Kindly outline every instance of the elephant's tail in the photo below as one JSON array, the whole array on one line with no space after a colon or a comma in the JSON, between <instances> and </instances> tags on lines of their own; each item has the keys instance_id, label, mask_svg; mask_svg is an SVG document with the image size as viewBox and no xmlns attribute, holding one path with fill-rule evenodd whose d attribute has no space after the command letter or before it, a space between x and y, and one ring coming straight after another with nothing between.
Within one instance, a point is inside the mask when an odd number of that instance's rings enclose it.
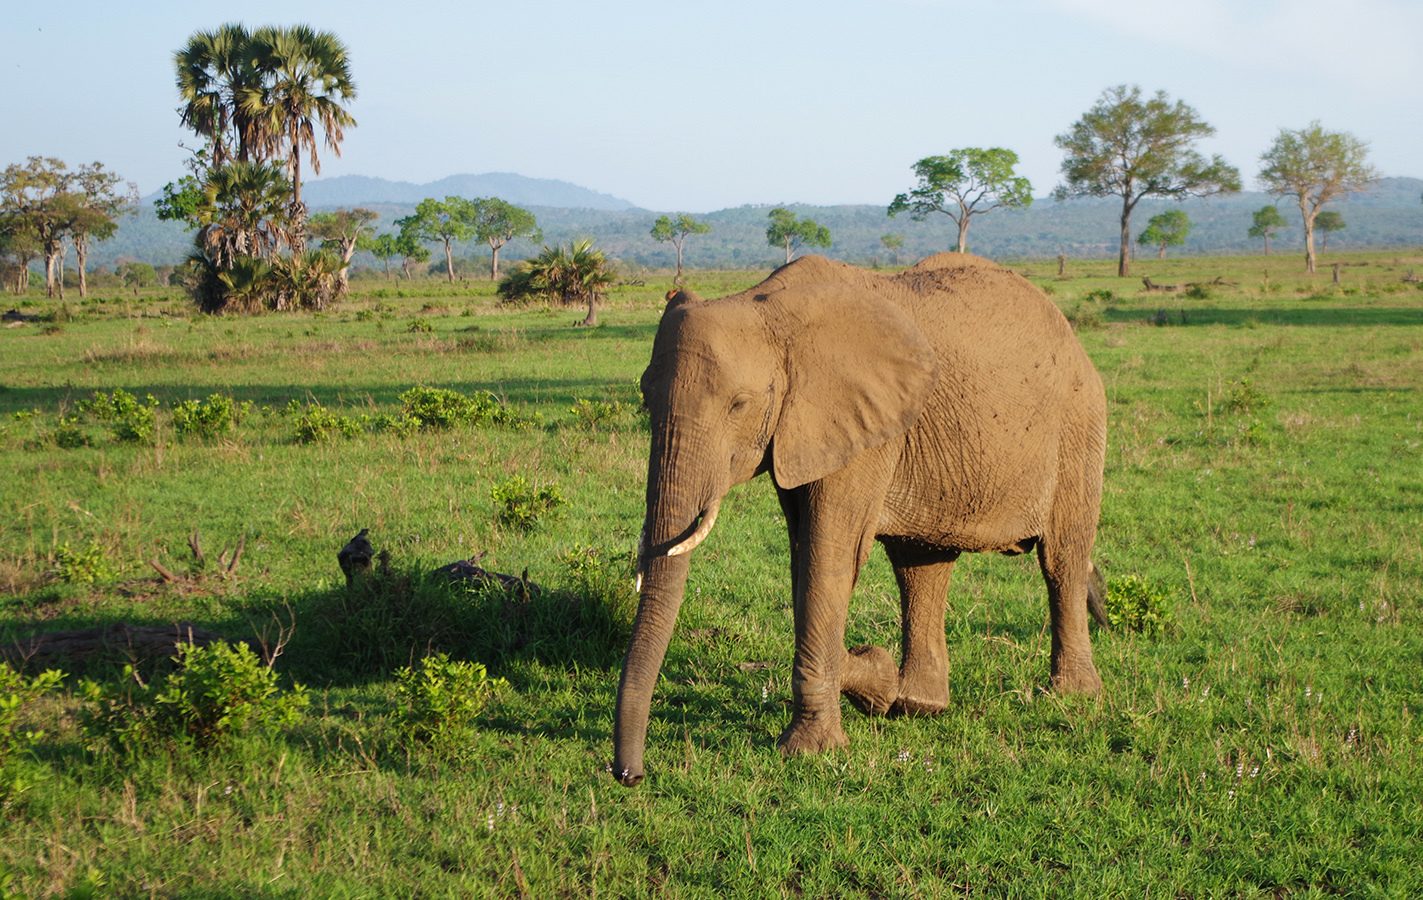
<instances>
[{"instance_id":1,"label":"elephant's tail","mask_svg":"<svg viewBox=\"0 0 1423 900\"><path fill-rule=\"evenodd\" d=\"M1088 610L1101 628L1111 628L1105 609L1105 599L1106 589L1105 582L1098 568L1089 561L1090 571L1088 585Z\"/></svg>"}]
</instances>

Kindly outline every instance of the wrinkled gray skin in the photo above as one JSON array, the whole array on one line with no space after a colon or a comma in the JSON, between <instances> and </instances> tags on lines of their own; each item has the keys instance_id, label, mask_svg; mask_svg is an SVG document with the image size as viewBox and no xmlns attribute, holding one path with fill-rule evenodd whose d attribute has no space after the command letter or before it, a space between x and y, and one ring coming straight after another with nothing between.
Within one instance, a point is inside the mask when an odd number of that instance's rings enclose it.
<instances>
[{"instance_id":1,"label":"wrinkled gray skin","mask_svg":"<svg viewBox=\"0 0 1423 900\"><path fill-rule=\"evenodd\" d=\"M617 695L612 772L625 786L640 783L650 701L683 596L691 550L710 530L727 489L768 471L773 477L789 531L794 601L793 715L778 742L783 753L817 752L849 743L841 723L841 693L865 713L935 714L947 705L946 596L953 564L961 552L1038 553L1048 592L1051 617L1051 681L1055 691L1094 692L1100 689L1088 635L1089 596L1097 577L1089 559L1098 518L1105 444L1105 398L1099 377L1058 310L1026 280L975 256L941 253L891 278L812 256L796 260L747 292L710 301L681 291L668 302L642 383L652 428L644 533L639 549L640 601ZM845 617L852 588L875 540L882 542L899 582L902 614L902 665L882 647L844 648Z\"/></svg>"}]
</instances>

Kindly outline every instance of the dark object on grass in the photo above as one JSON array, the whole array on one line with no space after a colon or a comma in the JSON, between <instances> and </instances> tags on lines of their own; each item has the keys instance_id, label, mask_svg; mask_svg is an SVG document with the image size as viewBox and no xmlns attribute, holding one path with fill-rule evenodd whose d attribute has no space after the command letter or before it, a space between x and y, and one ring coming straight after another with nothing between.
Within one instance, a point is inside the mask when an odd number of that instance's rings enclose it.
<instances>
[{"instance_id":1,"label":"dark object on grass","mask_svg":"<svg viewBox=\"0 0 1423 900\"><path fill-rule=\"evenodd\" d=\"M357 573L364 574L369 572L374 554L373 547L367 538L368 530L364 528L337 553L338 563L345 574L348 587L351 586Z\"/></svg>"},{"instance_id":2,"label":"dark object on grass","mask_svg":"<svg viewBox=\"0 0 1423 900\"><path fill-rule=\"evenodd\" d=\"M17 309L13 308L0 315L0 321L9 322L27 322L32 321L38 317L23 313Z\"/></svg>"},{"instance_id":3,"label":"dark object on grass","mask_svg":"<svg viewBox=\"0 0 1423 900\"><path fill-rule=\"evenodd\" d=\"M43 633L22 639L0 649L0 657L18 668L30 662L42 667L52 665L58 660L73 662L108 653L133 661L177 657L177 647L184 644L203 646L217 642L230 642L226 636L185 623L151 626L135 626L120 622L106 626L77 630Z\"/></svg>"},{"instance_id":4,"label":"dark object on grass","mask_svg":"<svg viewBox=\"0 0 1423 900\"><path fill-rule=\"evenodd\" d=\"M538 585L528 581L528 569L524 570L521 576L514 576L485 570L476 564L487 555L487 551L483 551L468 559L454 562L436 569L434 573L446 576L453 581L466 581L478 586L497 585L507 591L517 591L526 596L531 592L541 592L542 588Z\"/></svg>"}]
</instances>

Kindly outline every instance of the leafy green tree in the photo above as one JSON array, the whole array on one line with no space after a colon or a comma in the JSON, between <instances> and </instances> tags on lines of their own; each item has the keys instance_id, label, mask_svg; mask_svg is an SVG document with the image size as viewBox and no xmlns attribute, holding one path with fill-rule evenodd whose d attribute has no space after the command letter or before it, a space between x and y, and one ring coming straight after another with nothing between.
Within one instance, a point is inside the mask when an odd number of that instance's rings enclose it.
<instances>
[{"instance_id":1,"label":"leafy green tree","mask_svg":"<svg viewBox=\"0 0 1423 900\"><path fill-rule=\"evenodd\" d=\"M1184 245L1192 224L1184 210L1171 210L1157 215L1150 219L1147 227L1138 237L1138 243L1143 246L1157 246L1159 251L1159 259L1163 259L1167 247Z\"/></svg>"},{"instance_id":2,"label":"leafy green tree","mask_svg":"<svg viewBox=\"0 0 1423 900\"><path fill-rule=\"evenodd\" d=\"M828 229L807 218L800 219L786 207L775 207L768 214L771 223L766 230L767 243L771 246L784 248L786 264L790 262L795 252L805 246L815 246L827 248L831 245L831 235Z\"/></svg>"},{"instance_id":3,"label":"leafy green tree","mask_svg":"<svg viewBox=\"0 0 1423 900\"><path fill-rule=\"evenodd\" d=\"M137 210L138 194L136 186L131 182L121 187L122 180L119 175L105 170L101 162L80 166L74 182L79 210L70 224L70 239L76 253L80 297L87 296L87 258L91 240L102 241L112 237L118 228L118 219L122 216L132 216Z\"/></svg>"},{"instance_id":4,"label":"leafy green tree","mask_svg":"<svg viewBox=\"0 0 1423 900\"><path fill-rule=\"evenodd\" d=\"M1264 238L1265 255L1270 255L1270 240L1276 230L1287 226L1287 222L1280 214L1277 208L1272 205L1268 205L1253 213L1252 225L1248 232L1248 236L1254 238Z\"/></svg>"},{"instance_id":5,"label":"leafy green tree","mask_svg":"<svg viewBox=\"0 0 1423 900\"><path fill-rule=\"evenodd\" d=\"M254 93L243 98L244 105L255 110L264 159L284 157L292 187L292 230L294 251L302 250L306 210L301 198L301 158L306 153L314 173L319 174L318 137L338 158L345 128L356 126L355 120L342 104L354 99L356 91L351 76L347 47L334 34L301 25L286 27L263 27L252 33L249 52L260 79L260 96Z\"/></svg>"},{"instance_id":6,"label":"leafy green tree","mask_svg":"<svg viewBox=\"0 0 1423 900\"><path fill-rule=\"evenodd\" d=\"M333 212L318 213L309 219L308 228L312 235L321 239L323 248L333 252L339 260L336 291L336 296L343 297L349 292L348 272L351 258L359 247L367 226L379 218L379 214L371 210L361 208L349 209L343 207Z\"/></svg>"},{"instance_id":7,"label":"leafy green tree","mask_svg":"<svg viewBox=\"0 0 1423 900\"><path fill-rule=\"evenodd\" d=\"M961 253L967 252L966 236L971 217L1000 208L1025 208L1032 203L1029 179L1013 174L1019 158L1013 151L1000 148L964 148L951 151L948 155L925 157L912 166L919 179L919 185L909 192L898 194L887 208L890 218L907 211L915 221L922 221L935 212L947 215L958 227L956 250Z\"/></svg>"},{"instance_id":8,"label":"leafy green tree","mask_svg":"<svg viewBox=\"0 0 1423 900\"><path fill-rule=\"evenodd\" d=\"M1324 210L1320 212L1315 218L1315 228L1320 232L1322 241L1322 251L1327 252L1328 237L1331 233L1345 229L1346 225L1344 218L1341 214L1335 211Z\"/></svg>"},{"instance_id":9,"label":"leafy green tree","mask_svg":"<svg viewBox=\"0 0 1423 900\"><path fill-rule=\"evenodd\" d=\"M656 241L672 243L676 250L677 258L677 265L674 283L680 285L682 281L683 271L683 248L686 238L692 235L705 234L712 232L710 223L696 219L687 214L678 214L675 219L665 215L658 217L649 233Z\"/></svg>"},{"instance_id":10,"label":"leafy green tree","mask_svg":"<svg viewBox=\"0 0 1423 900\"><path fill-rule=\"evenodd\" d=\"M1263 189L1280 197L1294 195L1301 212L1305 234L1306 271L1312 275L1315 271L1314 230L1321 207L1335 197L1346 193L1367 191L1379 176L1377 170L1367 163L1368 145L1347 132L1326 132L1317 120L1305 128L1297 130L1281 129L1271 146L1260 158L1262 165L1258 180Z\"/></svg>"},{"instance_id":11,"label":"leafy green tree","mask_svg":"<svg viewBox=\"0 0 1423 900\"><path fill-rule=\"evenodd\" d=\"M1201 119L1195 110L1182 101L1171 103L1163 90L1144 100L1138 86L1119 85L1105 90L1097 102L1069 131L1054 138L1055 144L1066 153L1061 169L1066 181L1054 190L1054 198L1117 196L1121 198L1119 276L1130 275L1130 216L1141 198L1151 196L1179 199L1240 191L1240 174L1218 155L1207 160L1192 147L1196 141L1214 135L1215 129Z\"/></svg>"},{"instance_id":12,"label":"leafy green tree","mask_svg":"<svg viewBox=\"0 0 1423 900\"><path fill-rule=\"evenodd\" d=\"M469 239L475 234L476 208L472 201L454 196L447 196L442 202L429 197L421 201L412 215L395 221L403 235L408 235L418 242L442 243L445 251L447 279L452 284L454 280L452 243Z\"/></svg>"},{"instance_id":13,"label":"leafy green tree","mask_svg":"<svg viewBox=\"0 0 1423 900\"><path fill-rule=\"evenodd\" d=\"M894 261L894 265L898 266L900 263L900 250L903 248L904 238L903 234L887 234L881 237L881 242L884 247L893 253Z\"/></svg>"},{"instance_id":14,"label":"leafy green tree","mask_svg":"<svg viewBox=\"0 0 1423 900\"><path fill-rule=\"evenodd\" d=\"M4 211L0 211L0 277L7 287L13 282L14 293L22 293L29 283L29 265L41 256L37 238L26 222L8 216Z\"/></svg>"},{"instance_id":15,"label":"leafy green tree","mask_svg":"<svg viewBox=\"0 0 1423 900\"><path fill-rule=\"evenodd\" d=\"M32 241L44 262L46 295L53 298L56 287L56 264L64 247L64 240L81 209L72 192L75 175L61 159L31 156L24 165L10 164L0 175L0 215L4 216L6 230L26 235Z\"/></svg>"},{"instance_id":16,"label":"leafy green tree","mask_svg":"<svg viewBox=\"0 0 1423 900\"><path fill-rule=\"evenodd\" d=\"M498 198L477 198L472 203L472 229L475 238L486 242L491 247L491 281L498 279L499 249L515 237L525 237L532 241L542 241L542 234L532 213Z\"/></svg>"}]
</instances>

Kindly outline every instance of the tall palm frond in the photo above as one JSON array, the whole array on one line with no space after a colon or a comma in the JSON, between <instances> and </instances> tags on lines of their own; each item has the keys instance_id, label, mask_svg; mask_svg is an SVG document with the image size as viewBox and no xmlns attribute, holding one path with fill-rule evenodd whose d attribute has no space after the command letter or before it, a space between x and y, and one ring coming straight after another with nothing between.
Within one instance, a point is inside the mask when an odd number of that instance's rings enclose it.
<instances>
[{"instance_id":1,"label":"tall palm frond","mask_svg":"<svg viewBox=\"0 0 1423 900\"><path fill-rule=\"evenodd\" d=\"M261 138L264 154L270 158L284 157L293 188L292 203L295 230L299 233L306 217L301 198L301 158L305 152L314 173L320 174L320 159L317 151L318 137L339 157L345 128L355 126L355 120L342 104L356 97L346 47L334 34L301 25L284 28L268 27L254 31L251 41L252 60L263 78L261 93L250 92L241 99L245 112L261 123Z\"/></svg>"},{"instance_id":2,"label":"tall palm frond","mask_svg":"<svg viewBox=\"0 0 1423 900\"><path fill-rule=\"evenodd\" d=\"M251 54L251 36L242 24L230 23L211 31L199 31L193 34L186 46L174 54L177 88L184 105L178 110L182 123L210 142L212 165L221 166L233 159L248 160L257 137L255 120L247 111L244 98L259 88L261 79Z\"/></svg>"}]
</instances>

